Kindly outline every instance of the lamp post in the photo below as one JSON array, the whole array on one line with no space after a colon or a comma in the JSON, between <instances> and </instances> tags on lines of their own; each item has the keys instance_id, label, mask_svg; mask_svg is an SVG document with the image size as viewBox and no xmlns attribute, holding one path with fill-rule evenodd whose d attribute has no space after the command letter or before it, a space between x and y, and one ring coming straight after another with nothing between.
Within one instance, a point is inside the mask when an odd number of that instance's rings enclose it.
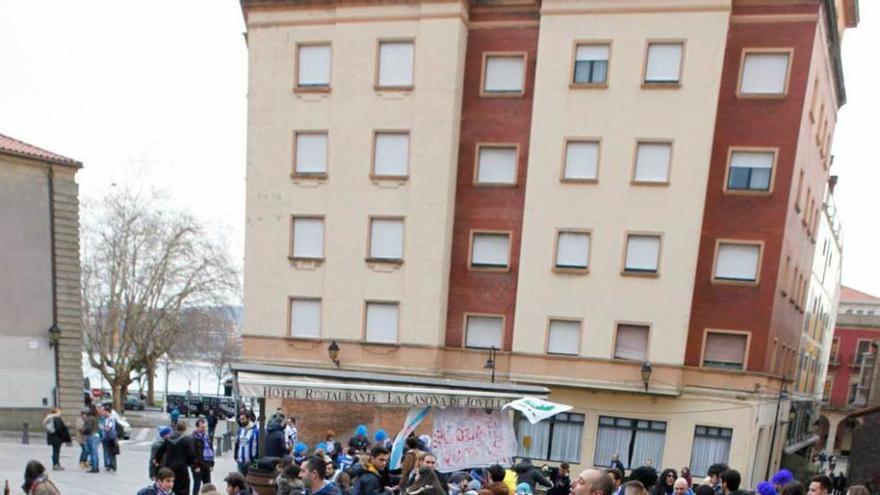
<instances>
[{"instance_id":1,"label":"lamp post","mask_svg":"<svg viewBox=\"0 0 880 495\"><path fill-rule=\"evenodd\" d=\"M648 362L644 362L641 368L641 374L642 380L644 384L646 393L648 391L649 387L650 378L652 373L652 365Z\"/></svg>"},{"instance_id":2,"label":"lamp post","mask_svg":"<svg viewBox=\"0 0 880 495\"><path fill-rule=\"evenodd\" d=\"M491 370L491 382L494 383L495 381L496 356L496 349L493 345L489 350L489 357L484 365L484 369L488 369Z\"/></svg>"},{"instance_id":3,"label":"lamp post","mask_svg":"<svg viewBox=\"0 0 880 495\"><path fill-rule=\"evenodd\" d=\"M340 348L336 341L334 339L328 347L328 354L331 360L336 366L338 368L340 368L340 362L339 358Z\"/></svg>"}]
</instances>

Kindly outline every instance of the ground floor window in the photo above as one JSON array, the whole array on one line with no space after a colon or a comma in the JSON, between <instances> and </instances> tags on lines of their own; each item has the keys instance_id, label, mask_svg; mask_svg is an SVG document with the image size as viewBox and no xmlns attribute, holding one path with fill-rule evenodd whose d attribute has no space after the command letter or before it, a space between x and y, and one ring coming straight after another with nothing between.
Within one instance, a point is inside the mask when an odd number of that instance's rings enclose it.
<instances>
[{"instance_id":1,"label":"ground floor window","mask_svg":"<svg viewBox=\"0 0 880 495\"><path fill-rule=\"evenodd\" d=\"M617 455L625 468L629 469L643 465L649 461L652 466L663 466L662 460L665 442L666 422L646 420L600 416L599 421L594 458L594 465L610 467L612 456Z\"/></svg>"},{"instance_id":2,"label":"ground floor window","mask_svg":"<svg viewBox=\"0 0 880 495\"><path fill-rule=\"evenodd\" d=\"M696 425L695 430L690 465L692 475L701 477L706 476L709 466L716 463L728 463L732 434L732 429Z\"/></svg>"},{"instance_id":3,"label":"ground floor window","mask_svg":"<svg viewBox=\"0 0 880 495\"><path fill-rule=\"evenodd\" d=\"M526 458L564 462L580 463L580 451L585 415L576 413L561 413L533 425L523 416L517 414L517 456Z\"/></svg>"}]
</instances>

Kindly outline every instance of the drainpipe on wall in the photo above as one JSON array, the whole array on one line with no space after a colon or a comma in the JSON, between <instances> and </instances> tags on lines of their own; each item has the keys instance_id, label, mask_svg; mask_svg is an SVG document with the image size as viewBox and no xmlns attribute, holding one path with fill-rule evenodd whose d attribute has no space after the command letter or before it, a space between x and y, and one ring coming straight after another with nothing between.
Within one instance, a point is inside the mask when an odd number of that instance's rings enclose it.
<instances>
[{"instance_id":1,"label":"drainpipe on wall","mask_svg":"<svg viewBox=\"0 0 880 495\"><path fill-rule=\"evenodd\" d=\"M57 312L57 293L55 239L55 222L54 215L55 211L54 200L54 166L49 163L48 176L48 188L50 239L51 290L52 306L52 324L49 330L51 342L55 340L55 335L58 331ZM53 346L54 368L54 375L55 383L53 396L55 408L60 405L59 374L59 342L55 341Z\"/></svg>"}]
</instances>

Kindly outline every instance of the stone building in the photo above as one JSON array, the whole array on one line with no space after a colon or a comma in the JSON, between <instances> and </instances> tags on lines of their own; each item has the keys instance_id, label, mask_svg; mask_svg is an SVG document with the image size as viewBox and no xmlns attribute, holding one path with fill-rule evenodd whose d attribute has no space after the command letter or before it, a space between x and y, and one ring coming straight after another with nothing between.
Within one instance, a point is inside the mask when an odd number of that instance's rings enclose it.
<instances>
[{"instance_id":1,"label":"stone building","mask_svg":"<svg viewBox=\"0 0 880 495\"><path fill-rule=\"evenodd\" d=\"M79 223L78 188L74 177L83 164L77 161L0 134L0 269L0 375L0 429L19 429L25 421L38 426L48 407L61 406L67 415L75 414L83 404Z\"/></svg>"}]
</instances>

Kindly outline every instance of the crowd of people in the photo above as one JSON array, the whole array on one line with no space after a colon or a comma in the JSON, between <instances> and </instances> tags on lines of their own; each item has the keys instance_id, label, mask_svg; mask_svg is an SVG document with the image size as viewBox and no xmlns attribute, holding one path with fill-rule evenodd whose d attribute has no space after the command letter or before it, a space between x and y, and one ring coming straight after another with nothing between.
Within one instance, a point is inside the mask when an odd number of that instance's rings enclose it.
<instances>
[{"instance_id":1,"label":"crowd of people","mask_svg":"<svg viewBox=\"0 0 880 495\"><path fill-rule=\"evenodd\" d=\"M842 487L840 477L814 476L806 486L785 469L757 485L754 492L743 491L740 472L722 463L709 466L706 479L694 479L688 468L658 470L648 464L627 471L615 454L608 469L587 469L573 477L567 462L555 467L536 467L526 458L508 468L498 465L442 474L436 470L437 458L431 449L431 437L412 434L404 441L404 452L396 470L388 466L393 442L384 430L378 430L371 437L365 425L360 425L344 446L333 431L326 431L322 441L311 447L300 440L295 418L286 416L279 410L267 419L264 439L253 412L243 408L237 417L238 429L234 449L237 472L230 473L223 479L227 495L402 495L536 495L539 490L547 495L872 495L864 486ZM151 449L148 472L151 482L136 495L217 495L221 493L211 481L214 462L213 435L217 420L203 417L196 419L191 433L186 421L172 415L172 426L161 427ZM76 437L81 447L80 465L89 472L99 472L98 446L103 445L105 470L115 471L120 432L111 407L92 407L81 412L76 424ZM53 469L62 470L59 459L61 445L71 442L71 436L57 409L52 409L44 420L48 444L52 446ZM38 461L27 464L23 488L29 495L55 495L60 493ZM247 482L252 477L270 481L259 485L257 493Z\"/></svg>"}]
</instances>

